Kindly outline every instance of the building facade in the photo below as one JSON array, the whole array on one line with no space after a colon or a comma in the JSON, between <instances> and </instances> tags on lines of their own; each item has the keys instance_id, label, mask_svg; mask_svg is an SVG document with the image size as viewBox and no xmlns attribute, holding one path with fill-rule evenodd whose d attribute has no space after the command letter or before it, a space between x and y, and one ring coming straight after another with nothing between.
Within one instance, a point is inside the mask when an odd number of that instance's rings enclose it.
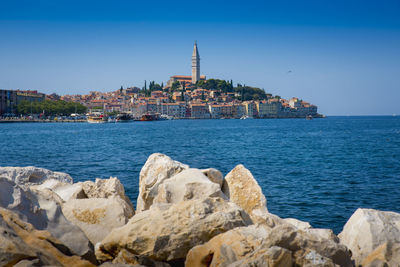
<instances>
[{"instance_id":1,"label":"building facade","mask_svg":"<svg viewBox=\"0 0 400 267\"><path fill-rule=\"evenodd\" d=\"M6 90L0 89L0 116L9 115L15 115L17 112L17 105L22 101L37 102L41 102L45 100L45 94L39 93L37 91L33 91L27 90L28 91L14 90Z\"/></svg>"}]
</instances>

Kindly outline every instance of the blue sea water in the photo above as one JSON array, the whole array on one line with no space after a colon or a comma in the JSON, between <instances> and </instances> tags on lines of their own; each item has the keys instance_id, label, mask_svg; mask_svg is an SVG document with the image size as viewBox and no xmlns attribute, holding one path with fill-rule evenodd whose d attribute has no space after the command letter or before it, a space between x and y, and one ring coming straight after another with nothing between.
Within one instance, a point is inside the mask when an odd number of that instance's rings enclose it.
<instances>
[{"instance_id":1,"label":"blue sea water","mask_svg":"<svg viewBox=\"0 0 400 267\"><path fill-rule=\"evenodd\" d=\"M315 227L331 228L338 234L352 213L359 207L370 208L400 212L400 117L391 117L330 117L323 119L306 120L302 119L238 120L187 120L101 124L71 123L0 123L0 166L35 166L68 173L77 181L93 180L97 177L102 178L117 176L124 185L128 195L135 204L138 192L138 179L140 170L149 155L155 152L164 153L177 160L196 168L216 167L225 175L238 164L243 164L253 173L267 198L269 211L283 218L292 217L309 222Z\"/></svg>"}]
</instances>

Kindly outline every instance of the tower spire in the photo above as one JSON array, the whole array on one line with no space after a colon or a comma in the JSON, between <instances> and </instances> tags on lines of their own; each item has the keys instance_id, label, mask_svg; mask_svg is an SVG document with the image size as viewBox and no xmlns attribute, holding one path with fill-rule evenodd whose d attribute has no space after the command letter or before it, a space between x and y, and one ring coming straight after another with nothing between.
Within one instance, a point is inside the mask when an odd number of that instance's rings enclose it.
<instances>
[{"instance_id":1,"label":"tower spire","mask_svg":"<svg viewBox=\"0 0 400 267\"><path fill-rule=\"evenodd\" d=\"M197 46L197 41L195 41L193 50L192 59L192 84L196 84L198 80L199 82L200 76L200 58Z\"/></svg>"}]
</instances>

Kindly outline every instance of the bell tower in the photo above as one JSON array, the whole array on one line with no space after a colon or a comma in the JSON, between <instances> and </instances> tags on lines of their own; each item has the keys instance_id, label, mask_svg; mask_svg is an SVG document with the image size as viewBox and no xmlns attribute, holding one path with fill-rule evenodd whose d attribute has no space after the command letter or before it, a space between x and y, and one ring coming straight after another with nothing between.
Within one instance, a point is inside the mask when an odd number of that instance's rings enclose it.
<instances>
[{"instance_id":1,"label":"bell tower","mask_svg":"<svg viewBox=\"0 0 400 267\"><path fill-rule=\"evenodd\" d=\"M197 41L195 41L194 46L192 57L192 84L196 84L197 80L198 82L200 78L200 57L198 51L197 45Z\"/></svg>"}]
</instances>

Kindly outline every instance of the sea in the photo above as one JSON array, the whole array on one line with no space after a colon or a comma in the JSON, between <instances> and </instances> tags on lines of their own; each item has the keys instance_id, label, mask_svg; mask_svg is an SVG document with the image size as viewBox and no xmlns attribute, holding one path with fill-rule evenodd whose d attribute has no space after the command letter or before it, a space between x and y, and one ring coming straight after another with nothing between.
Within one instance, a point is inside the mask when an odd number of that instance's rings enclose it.
<instances>
[{"instance_id":1,"label":"sea","mask_svg":"<svg viewBox=\"0 0 400 267\"><path fill-rule=\"evenodd\" d=\"M284 218L296 218L310 223L313 227L333 229L335 233L339 233L348 219L357 208L370 208L388 211L400 212L400 116L344 116L310 120L300 119L196 120L181 120L142 122L96 124L78 123L0 123L0 166L35 166L70 174L76 182L101 178L118 177L123 184L127 194L135 205L138 193L139 173L146 160L152 153L159 152L194 168L216 168L225 175L237 165L242 164L251 171L261 187L267 199L267 207L270 212Z\"/></svg>"}]
</instances>

